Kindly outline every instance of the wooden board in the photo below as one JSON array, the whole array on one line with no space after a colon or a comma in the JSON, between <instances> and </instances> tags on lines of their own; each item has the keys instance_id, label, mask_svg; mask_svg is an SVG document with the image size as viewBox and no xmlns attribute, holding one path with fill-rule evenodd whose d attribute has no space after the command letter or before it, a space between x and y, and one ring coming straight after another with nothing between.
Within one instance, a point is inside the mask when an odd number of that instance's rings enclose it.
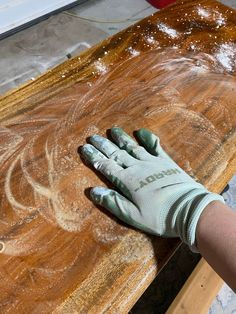
<instances>
[{"instance_id":1,"label":"wooden board","mask_svg":"<svg viewBox=\"0 0 236 314\"><path fill-rule=\"evenodd\" d=\"M92 186L107 184L82 162L76 149L85 142L87 137L94 133L105 134L107 129L114 125L122 126L129 133L141 127L147 127L159 135L166 150L183 168L213 191L220 192L235 172L236 119L235 76L236 12L214 1L206 0L189 1L185 0L169 7L116 35L22 87L7 94L0 99L0 165L1 169L0 188L0 225L1 235L0 276L0 311L12 313L52 312L61 313L122 313L128 311L167 261L179 244L178 239L162 239L149 236L125 226L100 208L94 207L89 200L85 189Z\"/></svg>"},{"instance_id":2,"label":"wooden board","mask_svg":"<svg viewBox=\"0 0 236 314\"><path fill-rule=\"evenodd\" d=\"M223 284L223 280L218 276L205 260L202 258L198 264L195 268L193 272L184 285L169 308L166 314L181 314L185 313L198 314L204 314L208 313L210 307L214 299L218 293Z\"/></svg>"}]
</instances>

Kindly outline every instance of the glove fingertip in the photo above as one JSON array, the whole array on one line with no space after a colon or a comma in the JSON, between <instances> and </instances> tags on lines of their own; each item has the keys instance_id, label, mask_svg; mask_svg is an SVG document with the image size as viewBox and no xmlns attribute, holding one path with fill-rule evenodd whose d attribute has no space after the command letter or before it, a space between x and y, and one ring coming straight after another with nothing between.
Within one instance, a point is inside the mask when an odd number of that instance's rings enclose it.
<instances>
[{"instance_id":1,"label":"glove fingertip","mask_svg":"<svg viewBox=\"0 0 236 314\"><path fill-rule=\"evenodd\" d=\"M90 196L94 203L99 204L101 204L104 196L110 195L112 191L112 190L109 189L104 187L95 187L93 188L92 188L90 192Z\"/></svg>"},{"instance_id":2,"label":"glove fingertip","mask_svg":"<svg viewBox=\"0 0 236 314\"><path fill-rule=\"evenodd\" d=\"M111 131L111 135L113 136L114 135L119 135L123 134L124 130L123 132L123 129L117 126L113 126L110 131Z\"/></svg>"},{"instance_id":3,"label":"glove fingertip","mask_svg":"<svg viewBox=\"0 0 236 314\"><path fill-rule=\"evenodd\" d=\"M121 128L119 127L112 127L111 130L111 135L114 140L120 145L118 146L126 147L126 146L131 144L132 145L137 145L137 144L134 139Z\"/></svg>"},{"instance_id":4,"label":"glove fingertip","mask_svg":"<svg viewBox=\"0 0 236 314\"><path fill-rule=\"evenodd\" d=\"M113 125L111 128L111 130L121 130L123 129L118 126L117 125Z\"/></svg>"},{"instance_id":5,"label":"glove fingertip","mask_svg":"<svg viewBox=\"0 0 236 314\"><path fill-rule=\"evenodd\" d=\"M93 146L90 144L86 144L82 146L80 150L81 153L84 158L91 163L92 163L92 157L94 154L95 153L94 150Z\"/></svg>"},{"instance_id":6,"label":"glove fingertip","mask_svg":"<svg viewBox=\"0 0 236 314\"><path fill-rule=\"evenodd\" d=\"M97 134L95 134L89 137L89 142L91 142L93 146L93 143L93 142L100 139L102 137Z\"/></svg>"},{"instance_id":7,"label":"glove fingertip","mask_svg":"<svg viewBox=\"0 0 236 314\"><path fill-rule=\"evenodd\" d=\"M160 144L160 140L158 136L157 136L147 129L143 128L142 128L137 131L137 136L139 140L140 140L142 144L150 153L154 155L158 155L161 147Z\"/></svg>"},{"instance_id":8,"label":"glove fingertip","mask_svg":"<svg viewBox=\"0 0 236 314\"><path fill-rule=\"evenodd\" d=\"M84 153L88 152L93 153L94 151L93 150L93 146L90 144L87 143L85 144L81 147L82 152L86 152Z\"/></svg>"}]
</instances>

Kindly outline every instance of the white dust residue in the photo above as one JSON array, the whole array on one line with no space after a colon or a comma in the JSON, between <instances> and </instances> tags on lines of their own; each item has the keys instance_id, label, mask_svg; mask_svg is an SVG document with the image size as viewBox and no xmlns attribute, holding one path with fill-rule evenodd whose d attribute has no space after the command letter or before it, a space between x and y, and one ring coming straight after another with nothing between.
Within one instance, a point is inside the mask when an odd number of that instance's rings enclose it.
<instances>
[{"instance_id":1,"label":"white dust residue","mask_svg":"<svg viewBox=\"0 0 236 314\"><path fill-rule=\"evenodd\" d=\"M213 20L216 24L216 28L218 28L225 25L226 23L226 17L224 17L222 13L216 10L212 9L205 8L201 6L198 6L196 10L197 13L203 21L203 19L210 20L210 19Z\"/></svg>"},{"instance_id":2,"label":"white dust residue","mask_svg":"<svg viewBox=\"0 0 236 314\"><path fill-rule=\"evenodd\" d=\"M3 248L0 252L11 256L17 256L35 253L39 250L39 247L35 245L36 240L37 241L39 233L40 233L42 229L42 225L38 223L38 226L32 228L28 231L27 232L23 232L16 237L12 239L3 240L0 242L3 246Z\"/></svg>"},{"instance_id":3,"label":"white dust residue","mask_svg":"<svg viewBox=\"0 0 236 314\"><path fill-rule=\"evenodd\" d=\"M26 152L26 148L23 152L23 154L21 157L21 165L22 171L28 183L29 183L36 193L38 193L45 197L50 198L52 197L52 193L49 189L38 182L36 182L32 176L29 173L25 164L28 161L23 157L25 157L24 155Z\"/></svg>"},{"instance_id":4,"label":"white dust residue","mask_svg":"<svg viewBox=\"0 0 236 314\"><path fill-rule=\"evenodd\" d=\"M191 43L190 47L192 51L195 51L197 47L196 46L194 43Z\"/></svg>"},{"instance_id":5,"label":"white dust residue","mask_svg":"<svg viewBox=\"0 0 236 314\"><path fill-rule=\"evenodd\" d=\"M151 45L156 43L156 41L154 37L152 36L146 36L145 39L147 42L147 43L151 44Z\"/></svg>"},{"instance_id":6,"label":"white dust residue","mask_svg":"<svg viewBox=\"0 0 236 314\"><path fill-rule=\"evenodd\" d=\"M2 241L0 241L0 253L4 252L5 248L5 243Z\"/></svg>"},{"instance_id":7,"label":"white dust residue","mask_svg":"<svg viewBox=\"0 0 236 314\"><path fill-rule=\"evenodd\" d=\"M216 20L217 26L220 27L225 25L226 24L226 20L221 13L219 13L215 20Z\"/></svg>"},{"instance_id":8,"label":"white dust residue","mask_svg":"<svg viewBox=\"0 0 236 314\"><path fill-rule=\"evenodd\" d=\"M31 212L36 209L33 207L27 206L17 201L15 197L12 192L11 185L11 180L13 171L16 166L17 162L20 160L21 156L21 154L20 153L16 159L12 162L7 172L5 179L5 193L7 198L9 202L12 206L14 208L17 210L21 210L27 212Z\"/></svg>"},{"instance_id":9,"label":"white dust residue","mask_svg":"<svg viewBox=\"0 0 236 314\"><path fill-rule=\"evenodd\" d=\"M140 52L135 49L131 47L128 47L127 50L131 55L135 57L136 56L140 55Z\"/></svg>"},{"instance_id":10,"label":"white dust residue","mask_svg":"<svg viewBox=\"0 0 236 314\"><path fill-rule=\"evenodd\" d=\"M164 33L170 37L170 38L174 39L179 37L179 32L167 25L168 24L162 23L158 23L157 26L158 30L162 31Z\"/></svg>"},{"instance_id":11,"label":"white dust residue","mask_svg":"<svg viewBox=\"0 0 236 314\"><path fill-rule=\"evenodd\" d=\"M208 65L203 63L204 62L196 61L192 68L192 71L200 75L203 75L209 73L209 67Z\"/></svg>"},{"instance_id":12,"label":"white dust residue","mask_svg":"<svg viewBox=\"0 0 236 314\"><path fill-rule=\"evenodd\" d=\"M95 125L91 124L85 128L83 133L84 135L84 137L88 137L93 135L94 134L100 133L99 132L99 130L97 126Z\"/></svg>"},{"instance_id":13,"label":"white dust residue","mask_svg":"<svg viewBox=\"0 0 236 314\"><path fill-rule=\"evenodd\" d=\"M2 163L9 158L11 154L15 151L16 147L22 142L23 138L18 134L16 134L10 130L6 128L0 128L0 140L3 139L3 141L4 142L0 143L0 164Z\"/></svg>"},{"instance_id":14,"label":"white dust residue","mask_svg":"<svg viewBox=\"0 0 236 314\"><path fill-rule=\"evenodd\" d=\"M63 196L57 188L58 183L55 179L57 172L55 168L54 159L54 150L49 151L48 143L46 140L45 147L46 158L48 165L48 176L51 196L50 197L50 202L52 207L54 211L56 221L61 228L69 232L77 232L81 230L81 225L78 219L78 215L76 211L71 210L70 205L65 201ZM76 210L76 205L75 208Z\"/></svg>"},{"instance_id":15,"label":"white dust residue","mask_svg":"<svg viewBox=\"0 0 236 314\"><path fill-rule=\"evenodd\" d=\"M136 232L132 232L126 238L125 242L123 245L121 255L121 261L125 263L130 263L135 262L142 259L144 262L144 260L148 260L154 256L154 252L152 242L151 242L149 237L145 234L138 234L137 236Z\"/></svg>"},{"instance_id":16,"label":"white dust residue","mask_svg":"<svg viewBox=\"0 0 236 314\"><path fill-rule=\"evenodd\" d=\"M211 12L208 12L210 11L200 6L198 7L197 8L197 12L201 17L205 18L209 18L211 14Z\"/></svg>"},{"instance_id":17,"label":"white dust residue","mask_svg":"<svg viewBox=\"0 0 236 314\"><path fill-rule=\"evenodd\" d=\"M117 226L117 223L112 219L101 213L99 213L99 223L94 223L93 226L92 233L93 231L94 240L99 243L108 244L112 242L116 242L120 240L121 240L122 236L121 234L124 229L126 229L122 226Z\"/></svg>"},{"instance_id":18,"label":"white dust residue","mask_svg":"<svg viewBox=\"0 0 236 314\"><path fill-rule=\"evenodd\" d=\"M159 49L158 48L160 49L160 44L158 40L156 40L154 36L148 35L144 37L145 42L146 42L148 47L151 46L151 47L155 47L155 49Z\"/></svg>"},{"instance_id":19,"label":"white dust residue","mask_svg":"<svg viewBox=\"0 0 236 314\"><path fill-rule=\"evenodd\" d=\"M180 70L182 66L185 65L189 64L189 68L187 70L190 75L191 71L194 75L194 73L199 74L204 74L208 72L209 74L209 65L207 62L200 59L191 59L184 57L179 57L178 60L167 60L169 61L162 65L164 65L164 69L170 71L176 71L176 67L179 66ZM186 73L179 71L181 72L180 75L185 76L186 76Z\"/></svg>"},{"instance_id":20,"label":"white dust residue","mask_svg":"<svg viewBox=\"0 0 236 314\"><path fill-rule=\"evenodd\" d=\"M215 54L215 57L219 63L223 66L224 69L229 72L234 72L236 67L236 44L232 43L225 43L220 46L218 50Z\"/></svg>"},{"instance_id":21,"label":"white dust residue","mask_svg":"<svg viewBox=\"0 0 236 314\"><path fill-rule=\"evenodd\" d=\"M32 145L37 145L37 141L35 142L34 136L31 141L27 144L23 150L14 160L10 162L5 179L5 194L8 201L14 211L21 216L32 211L38 210L40 215L47 221L50 223L55 223L61 227L64 230L71 232L77 232L81 230L85 221L87 221L91 211L83 208L78 213L78 203L73 204L68 201L61 192L59 186L61 178L57 169L55 169L55 156L56 152L55 149L49 149L47 139L45 145L45 153L48 172L48 178L49 186L44 186L33 177L32 170L27 165L29 161L26 156L34 161L33 149ZM17 166L20 166L22 174L22 178L24 178L31 187L35 198L34 200L37 204L37 208L32 206L27 206L17 199L18 195L14 195L11 186L14 179L13 173ZM80 183L83 183L85 189L88 184L87 180L83 181L84 177ZM76 182L70 188L76 190L77 185ZM70 159L66 162L71 163ZM34 166L34 172L36 169Z\"/></svg>"},{"instance_id":22,"label":"white dust residue","mask_svg":"<svg viewBox=\"0 0 236 314\"><path fill-rule=\"evenodd\" d=\"M63 112L57 116L57 122L49 121L47 125L48 131L42 134L42 128L35 128L38 122L27 123L28 136L25 140L26 126L16 139L16 144L24 138L24 142L19 145L13 145L14 154L18 148L16 159L10 158L6 161L5 167L8 171L5 177L5 192L3 188L4 199L9 202L16 214L25 214L35 209L44 220L48 224L68 232L79 232L90 226L89 231L94 240L104 244L120 240L124 233L123 229L114 221L104 214L98 215L99 210L93 207L84 194L84 190L89 187L101 185L100 181L91 169L86 168L77 155L76 147L85 143L86 137L95 134L103 134L113 124L127 127L129 132L138 127L154 127L156 132L160 137L169 140L168 144L177 155L180 144L184 149L183 157L193 169L202 165L201 161L195 160L200 148L207 146L215 155L212 164L222 170L225 166L226 159L223 150L214 153L214 148L221 143L221 137L218 133L218 127L212 123L212 114L208 112L209 107L204 102L206 97L213 98L217 91L217 87L225 81L225 93L230 99L232 94L232 87L236 83L230 75L226 76L218 70L216 59L226 68L232 70L235 59L235 46L231 44L226 44L219 47L213 60L201 53L186 55L185 51L173 49L162 51L155 49L139 56L139 52L130 47L129 51L132 56L137 56L135 62L130 58L100 77L89 91L78 97L78 101L73 101L67 115ZM132 240L124 252L124 262L135 261L146 254L145 247L150 245L143 240L141 246L131 250ZM229 129L230 125L225 118L226 114L220 114L219 100L214 103L214 113L217 117L217 125L228 124L224 127ZM17 186L20 179L30 191L30 200L36 208L26 206L23 202L28 199ZM160 27L169 36L175 38L179 34L163 23ZM197 89L200 85L201 93L195 94L190 100L191 91ZM233 107L224 102L226 113L232 115L228 110ZM205 116L198 111L198 103L206 112ZM178 142L174 141L172 132L178 132ZM168 123L161 124L168 117ZM160 121L155 126L152 121ZM32 141L35 135L39 140ZM215 170L208 175L213 177ZM36 155L38 150L40 146L40 155ZM193 139L197 131L198 137ZM11 136L9 142L14 142ZM29 243L31 238L25 238ZM229 101L234 102L233 96ZM133 116L138 117L134 122Z\"/></svg>"},{"instance_id":23,"label":"white dust residue","mask_svg":"<svg viewBox=\"0 0 236 314\"><path fill-rule=\"evenodd\" d=\"M95 67L97 71L101 74L103 74L107 72L108 70L108 69L105 63L104 63L100 61L95 61L97 62L94 62Z\"/></svg>"}]
</instances>

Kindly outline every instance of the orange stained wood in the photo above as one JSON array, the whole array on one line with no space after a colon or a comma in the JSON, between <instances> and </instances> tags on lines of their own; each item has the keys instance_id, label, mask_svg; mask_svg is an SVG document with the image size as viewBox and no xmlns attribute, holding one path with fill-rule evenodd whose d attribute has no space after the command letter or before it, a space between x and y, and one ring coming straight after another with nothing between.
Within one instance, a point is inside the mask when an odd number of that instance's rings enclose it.
<instances>
[{"instance_id":1,"label":"orange stained wood","mask_svg":"<svg viewBox=\"0 0 236 314\"><path fill-rule=\"evenodd\" d=\"M86 188L108 184L82 162L77 152L78 147L86 142L87 137L95 133L104 134L113 125L119 125L130 133L141 127L147 127L160 136L164 148L185 170L213 191L220 192L232 176L236 167L236 96L235 60L236 56L236 12L217 2L208 0L180 1L101 43L75 58L64 63L37 79L7 94L0 99L0 165L1 169L0 186L0 227L1 235L0 250L0 313L6 313L104 313L122 313L129 310L177 248L180 242L176 239L163 239L149 236L128 227L109 215L106 211L91 204Z\"/></svg>"}]
</instances>

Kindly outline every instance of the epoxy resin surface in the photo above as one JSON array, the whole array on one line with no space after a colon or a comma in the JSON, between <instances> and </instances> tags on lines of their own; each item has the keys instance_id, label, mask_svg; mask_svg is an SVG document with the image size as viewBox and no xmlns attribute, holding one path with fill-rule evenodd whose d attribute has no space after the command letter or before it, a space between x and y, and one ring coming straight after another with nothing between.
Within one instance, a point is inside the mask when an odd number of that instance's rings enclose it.
<instances>
[{"instance_id":1,"label":"epoxy resin surface","mask_svg":"<svg viewBox=\"0 0 236 314\"><path fill-rule=\"evenodd\" d=\"M78 147L86 142L87 137L97 133L105 135L107 129L114 125L122 126L129 134L141 127L149 128L159 136L165 149L187 172L213 190L220 192L221 187L232 174L235 166L236 88L236 29L234 12L212 1L193 1L191 6L187 1L181 2L147 19L124 32L117 35L79 57L61 66L30 84L2 98L0 138L0 232L0 292L0 312L48 313L60 305L57 311L100 312L111 307L118 310L127 309L138 294L138 284L133 277L143 269L141 290L171 253L178 242L164 239L153 239L126 227L102 210L93 206L86 195L85 189L97 185L107 185L95 173L82 162L77 152ZM120 296L120 286L133 290L129 299ZM74 291L70 301L61 303ZM120 297L119 306L115 300ZM176 16L177 22L172 19Z\"/></svg>"}]
</instances>

